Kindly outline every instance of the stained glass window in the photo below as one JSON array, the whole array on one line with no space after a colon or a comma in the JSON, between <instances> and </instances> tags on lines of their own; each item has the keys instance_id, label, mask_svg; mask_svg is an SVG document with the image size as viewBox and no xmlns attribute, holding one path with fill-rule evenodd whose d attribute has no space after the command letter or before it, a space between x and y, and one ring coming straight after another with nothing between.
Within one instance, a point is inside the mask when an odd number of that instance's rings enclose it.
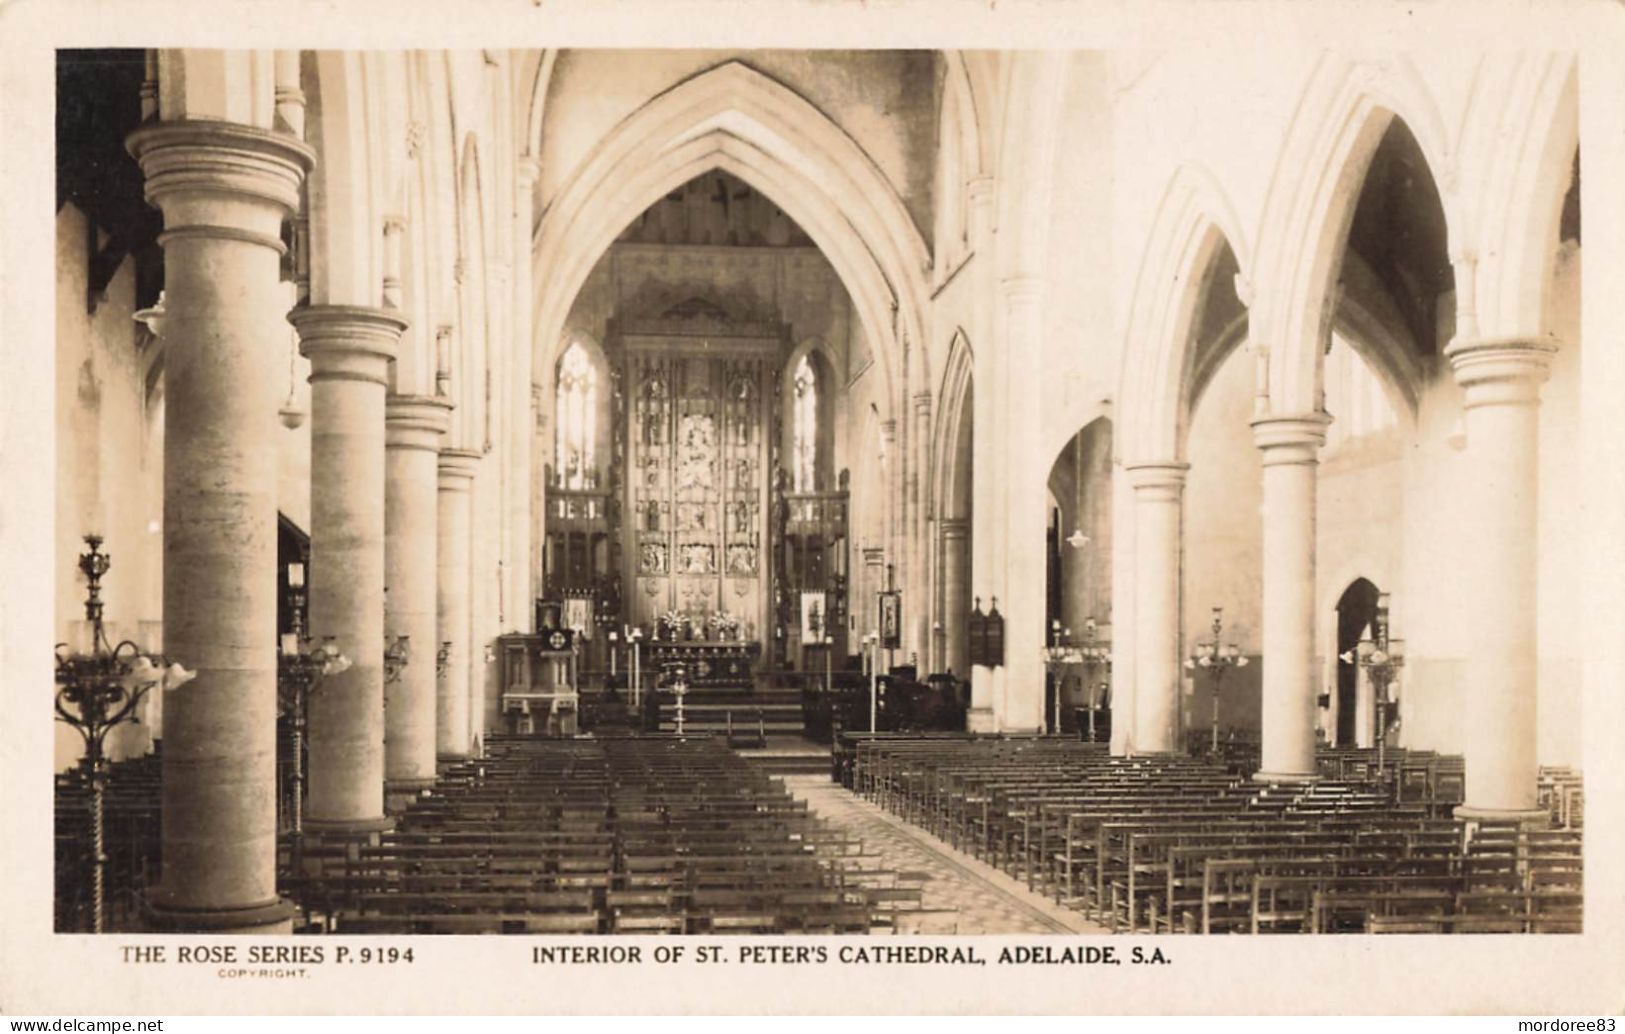
<instances>
[{"instance_id":1,"label":"stained glass window","mask_svg":"<svg viewBox=\"0 0 1625 1034\"><path fill-rule=\"evenodd\" d=\"M585 489L593 487L598 373L585 349L577 342L570 345L559 361L556 391L556 474L559 487L567 489Z\"/></svg>"},{"instance_id":2,"label":"stained glass window","mask_svg":"<svg viewBox=\"0 0 1625 1034\"><path fill-rule=\"evenodd\" d=\"M793 454L794 460L792 490L799 493L816 491L816 481L818 386L815 372L809 356L803 355L794 373Z\"/></svg>"}]
</instances>

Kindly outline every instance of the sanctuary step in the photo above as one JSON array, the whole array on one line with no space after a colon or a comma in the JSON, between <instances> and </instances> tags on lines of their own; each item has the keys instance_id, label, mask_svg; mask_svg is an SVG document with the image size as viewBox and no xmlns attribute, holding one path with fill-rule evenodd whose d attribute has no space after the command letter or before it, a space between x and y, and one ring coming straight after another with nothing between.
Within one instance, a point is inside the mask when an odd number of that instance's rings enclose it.
<instances>
[{"instance_id":1,"label":"sanctuary step","mask_svg":"<svg viewBox=\"0 0 1625 1034\"><path fill-rule=\"evenodd\" d=\"M684 733L726 735L731 727L737 737L757 732L770 737L801 736L805 727L799 692L793 689L758 689L753 691L735 690L696 690L686 693L683 700ZM677 710L675 701L671 694L662 691L659 695L659 729L663 732L675 732Z\"/></svg>"},{"instance_id":2,"label":"sanctuary step","mask_svg":"<svg viewBox=\"0 0 1625 1034\"><path fill-rule=\"evenodd\" d=\"M817 776L828 777L831 755L829 747L820 746L798 736L770 736L766 747L739 749L735 751L754 769L775 776Z\"/></svg>"}]
</instances>

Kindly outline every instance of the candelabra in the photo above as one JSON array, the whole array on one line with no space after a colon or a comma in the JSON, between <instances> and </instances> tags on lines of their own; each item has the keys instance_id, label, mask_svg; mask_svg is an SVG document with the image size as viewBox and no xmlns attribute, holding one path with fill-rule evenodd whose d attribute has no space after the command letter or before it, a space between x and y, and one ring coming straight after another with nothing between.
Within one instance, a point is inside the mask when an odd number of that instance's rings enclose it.
<instances>
[{"instance_id":1,"label":"candelabra","mask_svg":"<svg viewBox=\"0 0 1625 1034\"><path fill-rule=\"evenodd\" d=\"M81 765L91 790L90 815L92 846L91 928L96 933L102 932L106 857L105 853L104 802L109 770L105 749L106 736L121 724L139 722L138 709L152 687L174 688L194 678L196 673L126 640L112 646L104 628L100 583L112 564L109 555L100 551L101 535L84 536L88 549L78 560L88 584L85 612L90 628L90 652L73 653L65 643L55 644L56 717L79 732L86 746Z\"/></svg>"},{"instance_id":2,"label":"candelabra","mask_svg":"<svg viewBox=\"0 0 1625 1034\"><path fill-rule=\"evenodd\" d=\"M410 662L410 637L406 635L398 635L393 642L387 644L384 653L384 683L388 684L396 682Z\"/></svg>"},{"instance_id":3,"label":"candelabra","mask_svg":"<svg viewBox=\"0 0 1625 1034\"><path fill-rule=\"evenodd\" d=\"M825 658L825 686L826 700L832 700L832 663L833 649L835 642L834 638L826 632L822 640Z\"/></svg>"},{"instance_id":4,"label":"candelabra","mask_svg":"<svg viewBox=\"0 0 1625 1034\"><path fill-rule=\"evenodd\" d=\"M863 641L866 650L870 656L869 666L870 680L870 734L876 733L878 728L878 665L881 639L878 629L864 636Z\"/></svg>"},{"instance_id":5,"label":"candelabra","mask_svg":"<svg viewBox=\"0 0 1625 1034\"><path fill-rule=\"evenodd\" d=\"M1403 666L1403 640L1390 638L1390 597L1388 593L1379 593L1376 612L1369 627L1371 634L1361 639L1354 650L1346 651L1339 657L1346 663L1356 664L1365 671L1372 685L1376 716L1376 739L1378 751L1378 780L1385 778L1385 752L1388 729L1388 709L1393 702L1388 692Z\"/></svg>"},{"instance_id":6,"label":"candelabra","mask_svg":"<svg viewBox=\"0 0 1625 1034\"><path fill-rule=\"evenodd\" d=\"M1061 731L1062 698L1065 681L1065 668L1070 665L1080 664L1082 660L1081 652L1071 642L1071 628L1063 628L1058 620L1051 623L1049 644L1044 647L1045 663L1054 686L1052 713L1052 729L1056 734Z\"/></svg>"},{"instance_id":7,"label":"candelabra","mask_svg":"<svg viewBox=\"0 0 1625 1034\"><path fill-rule=\"evenodd\" d=\"M289 722L292 762L291 771L292 789L290 805L289 826L296 839L302 832L302 807L304 776L304 735L307 727L309 701L327 676L339 673L351 667L351 661L339 649L333 636L326 636L319 645L312 648L308 637L304 635L299 610L293 610L293 631L282 636L278 662L278 703L280 712Z\"/></svg>"},{"instance_id":8,"label":"candelabra","mask_svg":"<svg viewBox=\"0 0 1625 1034\"><path fill-rule=\"evenodd\" d=\"M1095 742L1097 714L1102 693L1107 685L1107 681L1094 679L1095 673L1103 667L1109 672L1111 664L1111 645L1109 640L1100 636L1097 621L1093 616L1085 620L1079 649L1085 671L1086 685L1090 686L1088 714L1088 742Z\"/></svg>"},{"instance_id":9,"label":"candelabra","mask_svg":"<svg viewBox=\"0 0 1625 1034\"><path fill-rule=\"evenodd\" d=\"M630 673L632 704L634 711L641 705L641 689L640 650L643 633L641 626L633 626L627 630L627 637L631 645L631 668Z\"/></svg>"},{"instance_id":10,"label":"candelabra","mask_svg":"<svg viewBox=\"0 0 1625 1034\"><path fill-rule=\"evenodd\" d=\"M680 663L674 663L668 668L671 690L675 699L674 715L675 723L675 731L678 736L682 736L685 731L685 699L688 689L686 667Z\"/></svg>"},{"instance_id":11,"label":"candelabra","mask_svg":"<svg viewBox=\"0 0 1625 1034\"><path fill-rule=\"evenodd\" d=\"M1186 669L1194 672L1198 668L1210 670L1212 687L1211 752L1217 755L1219 740L1219 706L1221 686L1225 673L1232 668L1245 668L1249 662L1247 657L1235 643L1222 644L1222 607L1214 607L1211 627L1212 641L1198 643L1192 655L1183 662Z\"/></svg>"},{"instance_id":12,"label":"candelabra","mask_svg":"<svg viewBox=\"0 0 1625 1034\"><path fill-rule=\"evenodd\" d=\"M442 641L436 653L436 673L437 679L445 677L448 668L452 646L452 641Z\"/></svg>"}]
</instances>

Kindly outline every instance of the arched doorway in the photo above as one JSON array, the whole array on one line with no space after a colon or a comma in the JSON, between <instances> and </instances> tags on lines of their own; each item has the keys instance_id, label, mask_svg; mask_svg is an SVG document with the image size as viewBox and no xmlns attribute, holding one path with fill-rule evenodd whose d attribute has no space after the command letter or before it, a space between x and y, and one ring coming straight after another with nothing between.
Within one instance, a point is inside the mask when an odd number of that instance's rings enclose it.
<instances>
[{"instance_id":1,"label":"arched doorway","mask_svg":"<svg viewBox=\"0 0 1625 1034\"><path fill-rule=\"evenodd\" d=\"M1336 606L1338 617L1335 745L1341 747L1362 746L1370 738L1372 726L1369 700L1362 709L1360 699L1358 665L1354 659L1354 651L1376 616L1380 592L1372 582L1362 577L1356 579L1345 589Z\"/></svg>"}]
</instances>

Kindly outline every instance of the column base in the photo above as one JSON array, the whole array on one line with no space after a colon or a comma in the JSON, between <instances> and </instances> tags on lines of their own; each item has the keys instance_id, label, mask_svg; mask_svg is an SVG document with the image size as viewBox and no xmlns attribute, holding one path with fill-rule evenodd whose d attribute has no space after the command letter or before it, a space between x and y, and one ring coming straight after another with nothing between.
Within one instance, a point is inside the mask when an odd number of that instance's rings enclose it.
<instances>
[{"instance_id":1,"label":"column base","mask_svg":"<svg viewBox=\"0 0 1625 1034\"><path fill-rule=\"evenodd\" d=\"M1480 807L1464 804L1454 808L1454 817L1468 823L1492 823L1503 824L1514 823L1526 828L1543 828L1550 825L1551 819L1550 811L1538 808L1526 809L1505 809Z\"/></svg>"},{"instance_id":2,"label":"column base","mask_svg":"<svg viewBox=\"0 0 1625 1034\"><path fill-rule=\"evenodd\" d=\"M152 932L273 935L291 934L296 910L292 902L278 898L264 904L234 909L191 909L170 907L155 901L150 897L146 900L144 911L147 925Z\"/></svg>"},{"instance_id":3,"label":"column base","mask_svg":"<svg viewBox=\"0 0 1625 1034\"><path fill-rule=\"evenodd\" d=\"M438 782L434 776L427 777L403 778L392 778L386 779L384 784L386 792L414 793L426 789L432 788Z\"/></svg>"},{"instance_id":4,"label":"column base","mask_svg":"<svg viewBox=\"0 0 1625 1034\"><path fill-rule=\"evenodd\" d=\"M1272 784L1304 784L1320 780L1323 776L1318 772L1275 772L1257 771L1252 777L1253 782Z\"/></svg>"},{"instance_id":5,"label":"column base","mask_svg":"<svg viewBox=\"0 0 1625 1034\"><path fill-rule=\"evenodd\" d=\"M451 768L468 762L471 758L466 754L438 754L436 760L436 773L442 775Z\"/></svg>"},{"instance_id":6,"label":"column base","mask_svg":"<svg viewBox=\"0 0 1625 1034\"><path fill-rule=\"evenodd\" d=\"M992 708L973 708L968 709L966 723L968 732L980 734L989 734L997 731L994 715Z\"/></svg>"}]
</instances>

